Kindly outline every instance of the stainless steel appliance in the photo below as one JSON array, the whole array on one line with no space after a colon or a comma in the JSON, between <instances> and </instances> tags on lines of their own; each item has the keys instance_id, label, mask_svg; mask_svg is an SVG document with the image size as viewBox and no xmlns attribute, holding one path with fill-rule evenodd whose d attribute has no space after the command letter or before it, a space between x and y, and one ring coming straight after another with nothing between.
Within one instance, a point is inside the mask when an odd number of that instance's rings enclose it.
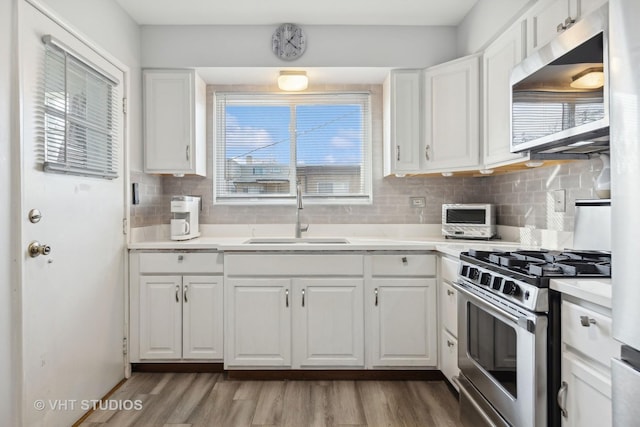
<instances>
[{"instance_id":1,"label":"stainless steel appliance","mask_svg":"<svg viewBox=\"0 0 640 427\"><path fill-rule=\"evenodd\" d=\"M560 295L549 288L549 279L561 277L610 277L610 253L591 251L532 251L492 252L472 250L462 253L458 278L454 286L458 292L458 362L461 373L458 379L461 417L466 426L509 426L526 427L557 426L561 424L560 409L554 400L560 388Z\"/></svg>"},{"instance_id":2,"label":"stainless steel appliance","mask_svg":"<svg viewBox=\"0 0 640 427\"><path fill-rule=\"evenodd\" d=\"M640 15L640 3L636 0L610 0L609 5L610 9L611 105L611 164L612 250L615 268L612 276L613 310L613 336L623 344L620 358L612 360L613 425L619 427L637 425L640 421L640 406L637 401L640 394L640 329L639 325L640 287L637 256L640 251L640 218L636 215L640 210L640 194L637 188L640 178L640 30L638 22Z\"/></svg>"},{"instance_id":3,"label":"stainless steel appliance","mask_svg":"<svg viewBox=\"0 0 640 427\"><path fill-rule=\"evenodd\" d=\"M200 197L192 196L173 196L171 200L171 211L172 215L170 232L172 240L188 240L200 236L199 225Z\"/></svg>"},{"instance_id":4,"label":"stainless steel appliance","mask_svg":"<svg viewBox=\"0 0 640 427\"><path fill-rule=\"evenodd\" d=\"M490 239L496 235L496 212L494 204L442 204L442 233L444 237L451 238L478 239Z\"/></svg>"},{"instance_id":5,"label":"stainless steel appliance","mask_svg":"<svg viewBox=\"0 0 640 427\"><path fill-rule=\"evenodd\" d=\"M513 69L511 77L512 90L511 103L511 152L529 151L534 158L547 158L560 157L558 153L563 153L576 155L599 152L608 149L609 137L608 70L608 10L606 5L585 17L557 36L554 40L525 59Z\"/></svg>"}]
</instances>

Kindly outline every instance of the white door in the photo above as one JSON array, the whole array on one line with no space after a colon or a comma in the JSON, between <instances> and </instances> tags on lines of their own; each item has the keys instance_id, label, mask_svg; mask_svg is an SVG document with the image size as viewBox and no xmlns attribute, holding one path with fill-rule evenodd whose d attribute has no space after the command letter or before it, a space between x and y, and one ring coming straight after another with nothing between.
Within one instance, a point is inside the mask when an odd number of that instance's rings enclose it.
<instances>
[{"instance_id":1,"label":"white door","mask_svg":"<svg viewBox=\"0 0 640 427\"><path fill-rule=\"evenodd\" d=\"M60 40L63 44L119 80L116 90L122 92L123 73L31 6L23 1L19 2L19 47L21 114L21 200L19 213L23 251L17 255L21 263L22 336L23 424L30 426L69 426L87 411L69 401L101 398L124 377L123 337L124 331L124 264L126 244L122 229L125 209L124 142L122 136L124 125L121 110L113 112L120 117L117 151L119 162L118 178L110 180L42 172L42 164L41 107L43 96L38 83L43 67L45 49L41 36L50 34ZM50 254L31 258L26 248L33 240L51 246ZM43 218L37 223L29 222L28 212L35 208L41 212ZM68 406L62 410L54 406L61 400Z\"/></svg>"},{"instance_id":2,"label":"white door","mask_svg":"<svg viewBox=\"0 0 640 427\"><path fill-rule=\"evenodd\" d=\"M223 359L223 312L223 304L222 300L223 294L223 286L222 276L184 276L182 280L183 286L183 324L182 343L183 347L182 356L185 359Z\"/></svg>"},{"instance_id":3,"label":"white door","mask_svg":"<svg viewBox=\"0 0 640 427\"><path fill-rule=\"evenodd\" d=\"M294 322L293 326L294 356L294 367L324 366L364 367L364 334L363 279L340 278L311 278L309 279L294 279Z\"/></svg>"},{"instance_id":4,"label":"white door","mask_svg":"<svg viewBox=\"0 0 640 427\"><path fill-rule=\"evenodd\" d=\"M140 278L140 289L139 294L140 302L139 313L140 335L140 359L180 359L182 355L182 276L149 276L145 275Z\"/></svg>"}]
</instances>

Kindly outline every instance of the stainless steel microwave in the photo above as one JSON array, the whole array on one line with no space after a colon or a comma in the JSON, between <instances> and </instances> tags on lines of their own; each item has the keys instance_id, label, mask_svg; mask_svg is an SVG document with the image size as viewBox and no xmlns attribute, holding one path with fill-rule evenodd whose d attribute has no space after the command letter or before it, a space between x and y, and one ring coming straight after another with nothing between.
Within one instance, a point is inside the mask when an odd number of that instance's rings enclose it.
<instances>
[{"instance_id":1,"label":"stainless steel microwave","mask_svg":"<svg viewBox=\"0 0 640 427\"><path fill-rule=\"evenodd\" d=\"M608 6L605 5L582 19L554 38L548 45L544 46L526 58L511 71L511 151L538 154L537 158L560 158L557 153L570 154L578 157L607 150L609 145L608 59Z\"/></svg>"},{"instance_id":2,"label":"stainless steel microwave","mask_svg":"<svg viewBox=\"0 0 640 427\"><path fill-rule=\"evenodd\" d=\"M444 237L451 238L478 239L490 239L496 235L496 216L495 205L491 204L442 204L442 233Z\"/></svg>"}]
</instances>

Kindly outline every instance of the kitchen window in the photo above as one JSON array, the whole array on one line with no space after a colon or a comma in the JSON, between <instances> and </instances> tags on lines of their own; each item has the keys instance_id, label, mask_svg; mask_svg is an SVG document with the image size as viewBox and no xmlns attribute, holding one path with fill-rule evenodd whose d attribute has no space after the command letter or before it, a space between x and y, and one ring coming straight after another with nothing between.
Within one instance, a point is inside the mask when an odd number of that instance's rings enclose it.
<instances>
[{"instance_id":1,"label":"kitchen window","mask_svg":"<svg viewBox=\"0 0 640 427\"><path fill-rule=\"evenodd\" d=\"M43 90L41 109L42 118L42 135L44 146L44 157L43 168L45 172L61 173L110 179L118 178L117 144L118 118L117 80L92 65L49 36L45 36L44 72L41 83Z\"/></svg>"},{"instance_id":2,"label":"kitchen window","mask_svg":"<svg viewBox=\"0 0 640 427\"><path fill-rule=\"evenodd\" d=\"M370 94L365 92L294 94L216 92L215 97L215 139L214 162L215 168L214 199L216 203L266 203L292 203L295 199L297 180L301 183L305 202L324 204L371 203L371 141Z\"/></svg>"}]
</instances>

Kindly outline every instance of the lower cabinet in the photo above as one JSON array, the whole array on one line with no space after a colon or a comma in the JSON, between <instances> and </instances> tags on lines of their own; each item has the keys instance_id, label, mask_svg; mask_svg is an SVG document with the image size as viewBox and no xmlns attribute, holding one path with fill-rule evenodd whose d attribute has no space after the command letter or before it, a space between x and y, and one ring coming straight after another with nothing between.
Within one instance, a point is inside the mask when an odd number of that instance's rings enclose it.
<instances>
[{"instance_id":1,"label":"lower cabinet","mask_svg":"<svg viewBox=\"0 0 640 427\"><path fill-rule=\"evenodd\" d=\"M140 303L139 307L140 323L140 359L222 359L222 340L220 322L215 316L220 311L218 306L222 300L222 278L218 276L144 276L140 277Z\"/></svg>"},{"instance_id":2,"label":"lower cabinet","mask_svg":"<svg viewBox=\"0 0 640 427\"><path fill-rule=\"evenodd\" d=\"M562 386L558 394L558 403L562 409L562 427L606 427L612 425L611 359L620 355L620 345L612 337L612 322L610 309L575 299L571 300L563 299L561 316L562 340Z\"/></svg>"},{"instance_id":3,"label":"lower cabinet","mask_svg":"<svg viewBox=\"0 0 640 427\"><path fill-rule=\"evenodd\" d=\"M223 293L222 254L209 252L131 252L130 257L130 294L129 361L135 363L140 362L221 361L223 357Z\"/></svg>"},{"instance_id":4,"label":"lower cabinet","mask_svg":"<svg viewBox=\"0 0 640 427\"><path fill-rule=\"evenodd\" d=\"M459 374L458 363L458 343L456 338L444 329L441 334L440 341L441 362L440 364L441 370L447 379L451 380L451 379ZM452 381L452 385L456 385Z\"/></svg>"},{"instance_id":5,"label":"lower cabinet","mask_svg":"<svg viewBox=\"0 0 640 427\"><path fill-rule=\"evenodd\" d=\"M441 255L440 258L439 303L440 327L440 369L455 389L456 384L452 379L459 374L458 363L458 356L457 352L458 346L457 336L458 327L457 323L458 319L457 290L451 285L457 278L459 263L459 259Z\"/></svg>"},{"instance_id":6,"label":"lower cabinet","mask_svg":"<svg viewBox=\"0 0 640 427\"><path fill-rule=\"evenodd\" d=\"M354 278L276 278L270 279L252 278L248 279L228 279L228 318L227 333L231 334L227 344L227 354L225 360L226 366L285 367L297 368L318 367L362 367L364 363L363 279Z\"/></svg>"},{"instance_id":7,"label":"lower cabinet","mask_svg":"<svg viewBox=\"0 0 640 427\"><path fill-rule=\"evenodd\" d=\"M371 349L371 367L377 367L396 366L433 367L437 366L437 326L436 303L436 280L432 278L388 278L388 279L372 279L373 293L373 308L371 318L371 340L369 344Z\"/></svg>"}]
</instances>

